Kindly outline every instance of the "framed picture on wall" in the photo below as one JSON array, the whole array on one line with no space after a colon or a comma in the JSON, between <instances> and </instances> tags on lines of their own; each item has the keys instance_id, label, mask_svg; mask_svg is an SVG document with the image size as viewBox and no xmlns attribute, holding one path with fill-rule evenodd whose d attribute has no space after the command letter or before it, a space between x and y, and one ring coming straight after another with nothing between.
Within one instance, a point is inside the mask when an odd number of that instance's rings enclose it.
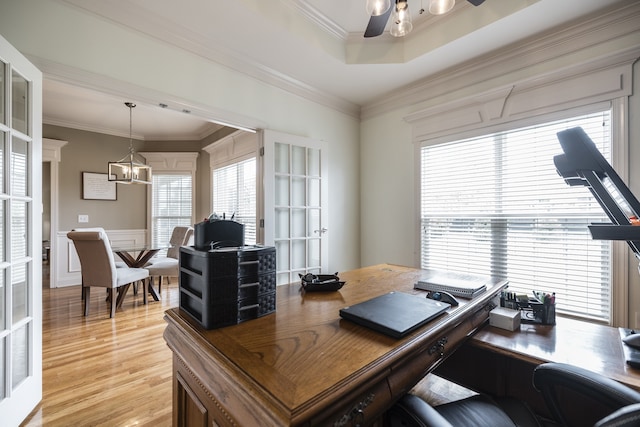
<instances>
[{"instance_id":1,"label":"framed picture on wall","mask_svg":"<svg viewBox=\"0 0 640 427\"><path fill-rule=\"evenodd\" d=\"M108 180L108 174L104 173L82 172L82 198L86 200L117 200L116 182Z\"/></svg>"}]
</instances>

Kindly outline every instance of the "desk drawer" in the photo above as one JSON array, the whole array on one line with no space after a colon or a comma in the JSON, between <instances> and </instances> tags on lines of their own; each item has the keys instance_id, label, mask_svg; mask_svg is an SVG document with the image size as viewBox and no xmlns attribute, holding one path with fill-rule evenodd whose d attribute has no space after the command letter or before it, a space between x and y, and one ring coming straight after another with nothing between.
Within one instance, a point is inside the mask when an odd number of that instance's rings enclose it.
<instances>
[{"instance_id":1,"label":"desk drawer","mask_svg":"<svg viewBox=\"0 0 640 427\"><path fill-rule=\"evenodd\" d=\"M477 310L466 319L443 334L426 346L394 366L389 377L389 385L392 395L396 399L408 392L416 383L440 364L459 347L463 344L476 329L487 321L491 309L495 307L495 303L491 301Z\"/></svg>"},{"instance_id":2,"label":"desk drawer","mask_svg":"<svg viewBox=\"0 0 640 427\"><path fill-rule=\"evenodd\" d=\"M257 246L253 247L249 246L241 248L229 248L207 251L200 251L193 248L182 246L180 250L179 262L181 268L189 270L210 280L226 277L238 278L247 277L253 277L267 273L275 272L276 266L276 254L275 247Z\"/></svg>"},{"instance_id":3,"label":"desk drawer","mask_svg":"<svg viewBox=\"0 0 640 427\"><path fill-rule=\"evenodd\" d=\"M351 426L371 426L379 419L388 408L391 397L392 397L385 377L372 386L364 390L361 389L352 394L354 398L346 398L346 402L342 405L335 406L329 411L323 412L320 416L313 419L309 422L308 426L332 426L336 427Z\"/></svg>"}]
</instances>

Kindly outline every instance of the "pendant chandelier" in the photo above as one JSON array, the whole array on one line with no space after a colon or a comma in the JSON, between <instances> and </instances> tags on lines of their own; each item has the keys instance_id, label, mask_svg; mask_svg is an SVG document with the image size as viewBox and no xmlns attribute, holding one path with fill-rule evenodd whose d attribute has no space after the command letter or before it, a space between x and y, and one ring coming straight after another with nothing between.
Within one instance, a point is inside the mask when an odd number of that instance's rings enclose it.
<instances>
[{"instance_id":1,"label":"pendant chandelier","mask_svg":"<svg viewBox=\"0 0 640 427\"><path fill-rule=\"evenodd\" d=\"M151 184L152 171L150 166L145 164L144 160L140 161L136 159L136 155L133 147L132 132L132 110L136 105L130 102L124 102L129 109L130 122L129 131L129 154L119 161L113 162L108 162L108 181L115 181L116 183L131 184L135 183L142 184Z\"/></svg>"}]
</instances>

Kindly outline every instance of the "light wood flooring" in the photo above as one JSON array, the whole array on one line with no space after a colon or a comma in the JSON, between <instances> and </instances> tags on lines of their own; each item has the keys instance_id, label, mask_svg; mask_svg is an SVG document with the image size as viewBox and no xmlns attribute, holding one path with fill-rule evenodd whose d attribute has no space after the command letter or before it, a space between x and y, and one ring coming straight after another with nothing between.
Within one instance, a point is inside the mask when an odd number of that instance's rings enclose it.
<instances>
[{"instance_id":1,"label":"light wood flooring","mask_svg":"<svg viewBox=\"0 0 640 427\"><path fill-rule=\"evenodd\" d=\"M161 301L155 302L151 297L147 305L142 305L142 294L134 295L131 288L114 318L110 319L104 291L96 287L91 291L90 315L84 318L80 286L51 289L43 286L43 399L22 426L150 426L159 427L171 425L172 403L172 355L163 338L165 326L163 316L165 309L178 306L178 291L177 278L169 285L163 283Z\"/></svg>"},{"instance_id":2,"label":"light wood flooring","mask_svg":"<svg viewBox=\"0 0 640 427\"><path fill-rule=\"evenodd\" d=\"M44 426L145 426L162 427L171 425L172 407L172 354L162 337L165 327L163 316L165 310L178 305L178 279L172 279L171 285L163 284L160 302L151 299L146 306L142 304L142 294L134 295L131 288L114 318L110 319L104 292L97 288L92 289L90 315L84 318L80 286L50 289L45 281L43 289L43 400L22 425L27 427ZM467 396L468 390L429 374L413 391L434 405Z\"/></svg>"}]
</instances>

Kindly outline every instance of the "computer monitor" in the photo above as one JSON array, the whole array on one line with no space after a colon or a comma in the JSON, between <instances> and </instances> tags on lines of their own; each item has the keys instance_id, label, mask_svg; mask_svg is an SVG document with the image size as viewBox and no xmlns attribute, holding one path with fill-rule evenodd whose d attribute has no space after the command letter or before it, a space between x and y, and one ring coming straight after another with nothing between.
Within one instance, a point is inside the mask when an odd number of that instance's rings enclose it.
<instances>
[{"instance_id":1,"label":"computer monitor","mask_svg":"<svg viewBox=\"0 0 640 427\"><path fill-rule=\"evenodd\" d=\"M581 127L576 127L556 133L564 154L554 156L554 163L558 172L570 186L581 185L587 187L599 203L612 223L596 224L590 224L589 229L594 239L615 240L626 240L636 257L640 259L640 203L627 186L597 148L595 144Z\"/></svg>"}]
</instances>

